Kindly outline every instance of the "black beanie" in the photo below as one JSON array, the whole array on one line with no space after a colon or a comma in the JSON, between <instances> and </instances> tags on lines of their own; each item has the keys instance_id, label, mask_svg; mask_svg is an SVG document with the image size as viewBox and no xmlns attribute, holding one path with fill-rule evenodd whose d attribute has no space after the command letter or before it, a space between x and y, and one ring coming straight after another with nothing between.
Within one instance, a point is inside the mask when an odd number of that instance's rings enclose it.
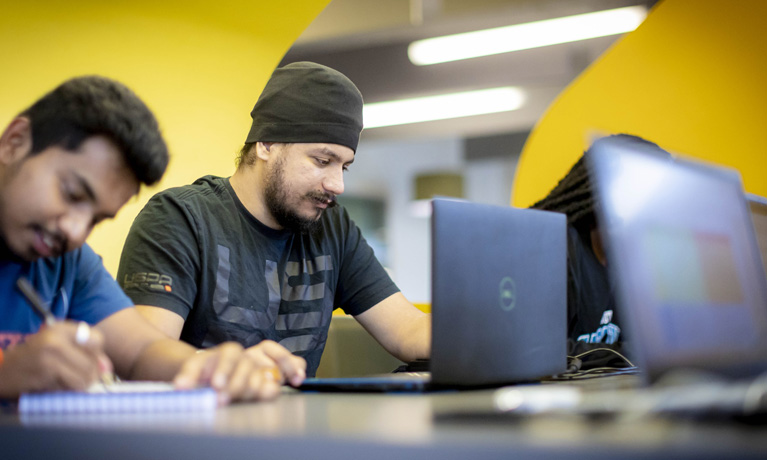
<instances>
[{"instance_id":1,"label":"black beanie","mask_svg":"<svg viewBox=\"0 0 767 460\"><path fill-rule=\"evenodd\" d=\"M276 69L270 78L251 113L253 123L245 143L262 142L328 143L347 146L356 152L362 126L362 96L358 89L346 76L331 68L311 62L297 62Z\"/></svg>"}]
</instances>

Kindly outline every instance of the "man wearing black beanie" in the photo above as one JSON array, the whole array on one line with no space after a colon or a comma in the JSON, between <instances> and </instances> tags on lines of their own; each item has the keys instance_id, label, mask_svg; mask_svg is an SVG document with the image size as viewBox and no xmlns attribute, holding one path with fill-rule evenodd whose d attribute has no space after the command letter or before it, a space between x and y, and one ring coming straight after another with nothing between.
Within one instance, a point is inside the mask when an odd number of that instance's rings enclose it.
<instances>
[{"instance_id":1,"label":"man wearing black beanie","mask_svg":"<svg viewBox=\"0 0 767 460\"><path fill-rule=\"evenodd\" d=\"M322 355L333 310L337 307L354 316L391 354L406 362L429 357L430 319L400 293L343 207L336 205L336 197L344 192L344 172L353 163L362 127L362 95L345 75L317 63L297 62L275 70L252 111L253 124L237 160L237 169L230 178L207 176L188 186L166 190L153 197L136 219L124 247L117 280L147 318L167 334L203 348L231 340L242 343L259 363L272 361L292 386L315 374ZM294 360L281 359L285 348L292 352Z\"/></svg>"}]
</instances>

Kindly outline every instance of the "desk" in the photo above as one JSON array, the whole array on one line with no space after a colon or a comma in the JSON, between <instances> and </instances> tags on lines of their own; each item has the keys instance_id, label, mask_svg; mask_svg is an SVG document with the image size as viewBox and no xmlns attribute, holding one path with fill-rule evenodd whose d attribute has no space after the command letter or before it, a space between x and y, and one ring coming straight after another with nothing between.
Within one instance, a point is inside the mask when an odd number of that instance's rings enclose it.
<instances>
[{"instance_id":1,"label":"desk","mask_svg":"<svg viewBox=\"0 0 767 460\"><path fill-rule=\"evenodd\" d=\"M164 459L205 460L242 459L387 459L521 459L578 458L599 459L682 458L686 459L731 458L767 458L767 426L751 426L735 423L653 419L629 420L589 420L577 416L479 417L443 417L439 415L446 407L490 407L493 392L489 390L418 395L342 394L301 393L287 389L277 400L265 403L236 404L205 415L163 415L155 417L122 415L22 419L16 414L0 414L0 456L4 459Z\"/></svg>"}]
</instances>

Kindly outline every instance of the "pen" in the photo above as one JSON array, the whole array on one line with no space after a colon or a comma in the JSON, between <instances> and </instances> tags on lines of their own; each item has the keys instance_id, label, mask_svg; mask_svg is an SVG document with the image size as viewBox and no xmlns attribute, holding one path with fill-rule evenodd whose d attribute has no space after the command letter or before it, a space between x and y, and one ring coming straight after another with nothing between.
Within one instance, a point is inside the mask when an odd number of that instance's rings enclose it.
<instances>
[{"instance_id":1,"label":"pen","mask_svg":"<svg viewBox=\"0 0 767 460\"><path fill-rule=\"evenodd\" d=\"M39 295L29 281L24 276L17 279L17 286L33 309L43 320L47 326L52 326L58 321L55 317L45 305ZM84 322L79 322L76 334L76 342L81 345L87 343L90 332L89 326ZM100 374L100 379L105 386L113 383L116 378L112 373L102 371Z\"/></svg>"},{"instance_id":2,"label":"pen","mask_svg":"<svg viewBox=\"0 0 767 460\"><path fill-rule=\"evenodd\" d=\"M45 305L42 300L33 287L26 278L20 277L17 281L17 286L33 309L44 321L47 326L53 326L56 322L56 318L48 309Z\"/></svg>"}]
</instances>

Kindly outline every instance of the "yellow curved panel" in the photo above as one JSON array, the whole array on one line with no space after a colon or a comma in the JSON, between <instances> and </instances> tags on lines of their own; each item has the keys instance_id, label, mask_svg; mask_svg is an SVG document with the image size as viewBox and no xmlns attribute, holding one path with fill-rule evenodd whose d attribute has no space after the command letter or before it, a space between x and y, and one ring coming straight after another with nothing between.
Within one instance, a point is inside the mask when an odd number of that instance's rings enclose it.
<instances>
[{"instance_id":1,"label":"yellow curved panel","mask_svg":"<svg viewBox=\"0 0 767 460\"><path fill-rule=\"evenodd\" d=\"M550 107L531 134L521 155L512 193L512 205L526 207L545 196L587 147L590 134L627 132L652 140L668 150L738 169L741 174L747 191L767 197L767 48L764 26L767 15L767 2L760 0L725 2L713 0L666 0L656 5L638 29L622 38L570 85Z\"/></svg>"},{"instance_id":2,"label":"yellow curved panel","mask_svg":"<svg viewBox=\"0 0 767 460\"><path fill-rule=\"evenodd\" d=\"M269 76L294 41L330 0L292 0L288 2L269 0L141 0L110 2L90 0L64 1L40 0L27 2L4 2L0 19L0 55L4 64L0 77L0 123L3 129L16 114L63 80L76 75L99 74L118 79L136 91L156 113L171 151L171 166L159 187L143 191L138 199L123 208L116 220L99 225L88 241L103 257L106 267L115 274L124 240L135 216L151 195L159 189L187 183L205 174L229 175L233 172L235 152L242 146L250 125L249 113Z\"/></svg>"}]
</instances>

